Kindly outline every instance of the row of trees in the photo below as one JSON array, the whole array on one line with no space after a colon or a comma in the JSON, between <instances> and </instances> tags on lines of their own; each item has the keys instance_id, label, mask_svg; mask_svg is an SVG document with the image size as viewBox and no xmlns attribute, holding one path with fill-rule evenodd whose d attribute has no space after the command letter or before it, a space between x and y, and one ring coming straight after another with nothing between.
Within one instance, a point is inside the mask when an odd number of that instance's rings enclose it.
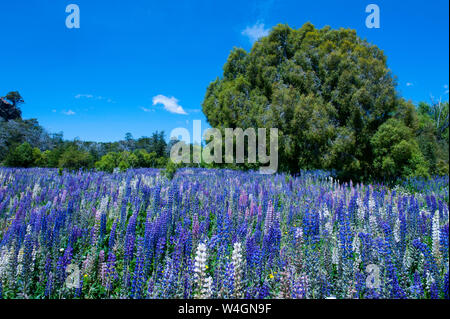
<instances>
[{"instance_id":1,"label":"row of trees","mask_svg":"<svg viewBox=\"0 0 450 319\"><path fill-rule=\"evenodd\" d=\"M25 102L18 92L10 92L4 97L0 98L0 164L12 167L56 167L70 169L98 169L111 172L116 168L124 169L142 167L164 167L169 156L172 143L166 143L164 132L154 132L151 137L142 137L135 140L129 132L122 141L105 143L89 142L77 140L69 141L64 140L62 133L50 134L40 125L36 119L22 120L21 115L20 104Z\"/></svg>"},{"instance_id":2,"label":"row of trees","mask_svg":"<svg viewBox=\"0 0 450 319\"><path fill-rule=\"evenodd\" d=\"M24 142L10 151L5 159L4 164L11 167L56 167L73 170L86 169L95 169L109 172L113 172L117 168L121 170L126 170L130 168L147 168L151 167L160 168L165 167L167 163L167 157L158 157L156 152L149 153L143 149L136 150L133 152L124 151L120 152L110 152L103 156L97 160L91 153L82 150L72 144L63 150L61 149L47 150L43 152L37 147L32 147L28 142Z\"/></svg>"},{"instance_id":3,"label":"row of trees","mask_svg":"<svg viewBox=\"0 0 450 319\"><path fill-rule=\"evenodd\" d=\"M228 128L279 128L279 162L282 170L296 173L303 169L317 169L336 170L340 178L358 180L387 179L410 176L427 176L435 174L448 174L448 141L449 103L421 103L418 107L398 96L395 79L387 66L387 58L379 48L358 37L355 31L346 29L333 30L328 27L318 29L308 22L297 31L284 24L273 28L269 35L256 42L249 53L239 47L232 50L223 69L223 75L209 85L203 103L203 110L211 126L221 129Z\"/></svg>"}]
</instances>

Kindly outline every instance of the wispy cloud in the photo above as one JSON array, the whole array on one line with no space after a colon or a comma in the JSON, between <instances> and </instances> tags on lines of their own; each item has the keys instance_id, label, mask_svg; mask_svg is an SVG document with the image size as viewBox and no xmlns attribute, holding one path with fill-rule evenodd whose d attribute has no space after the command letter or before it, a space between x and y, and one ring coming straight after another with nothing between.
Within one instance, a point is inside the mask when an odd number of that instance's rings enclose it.
<instances>
[{"instance_id":1,"label":"wispy cloud","mask_svg":"<svg viewBox=\"0 0 450 319\"><path fill-rule=\"evenodd\" d=\"M144 108L146 107L139 107L145 112L153 112L154 110L155 109Z\"/></svg>"},{"instance_id":2,"label":"wispy cloud","mask_svg":"<svg viewBox=\"0 0 450 319\"><path fill-rule=\"evenodd\" d=\"M199 113L203 111L200 109L188 109L186 110L190 113Z\"/></svg>"},{"instance_id":3,"label":"wispy cloud","mask_svg":"<svg viewBox=\"0 0 450 319\"><path fill-rule=\"evenodd\" d=\"M447 85L444 85L444 90L445 88L444 94L449 94L449 85L445 84Z\"/></svg>"},{"instance_id":4,"label":"wispy cloud","mask_svg":"<svg viewBox=\"0 0 450 319\"><path fill-rule=\"evenodd\" d=\"M61 112L65 115L70 116L77 114L73 111L71 110L70 110L66 111Z\"/></svg>"},{"instance_id":5,"label":"wispy cloud","mask_svg":"<svg viewBox=\"0 0 450 319\"><path fill-rule=\"evenodd\" d=\"M266 36L269 34L270 28L266 29L264 24L259 22L257 22L252 26L248 26L243 30L241 34L248 37L251 43L253 43L258 40L262 37Z\"/></svg>"},{"instance_id":6,"label":"wispy cloud","mask_svg":"<svg viewBox=\"0 0 450 319\"><path fill-rule=\"evenodd\" d=\"M180 114L186 115L187 114L184 110L182 106L178 104L179 100L174 97L167 97L163 95L158 95L154 97L153 98L153 105L162 104L164 107L164 109L171 113Z\"/></svg>"},{"instance_id":7,"label":"wispy cloud","mask_svg":"<svg viewBox=\"0 0 450 319\"><path fill-rule=\"evenodd\" d=\"M410 87L414 85L412 82L407 82L406 85L408 87Z\"/></svg>"},{"instance_id":8,"label":"wispy cloud","mask_svg":"<svg viewBox=\"0 0 450 319\"><path fill-rule=\"evenodd\" d=\"M109 103L116 103L110 98L109 98L101 96L97 96L90 94L78 94L74 96L76 97L74 98L78 99L82 99L83 98L88 99L101 100L105 100Z\"/></svg>"},{"instance_id":9,"label":"wispy cloud","mask_svg":"<svg viewBox=\"0 0 450 319\"><path fill-rule=\"evenodd\" d=\"M74 96L76 97L74 98L78 99L85 98L90 99L94 98L94 96L90 94L78 94Z\"/></svg>"}]
</instances>

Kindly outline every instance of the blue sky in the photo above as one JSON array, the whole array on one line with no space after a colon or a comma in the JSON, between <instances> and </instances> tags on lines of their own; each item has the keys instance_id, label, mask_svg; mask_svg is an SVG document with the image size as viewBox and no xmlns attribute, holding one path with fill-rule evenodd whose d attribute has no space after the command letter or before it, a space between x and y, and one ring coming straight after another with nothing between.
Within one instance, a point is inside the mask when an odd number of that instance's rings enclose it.
<instances>
[{"instance_id":1,"label":"blue sky","mask_svg":"<svg viewBox=\"0 0 450 319\"><path fill-rule=\"evenodd\" d=\"M174 127L185 127L192 131L192 120L202 120L203 130L208 125L200 107L208 84L222 74L222 68L231 49L235 46L250 50L253 40L278 23L286 23L296 29L309 21L319 28L326 25L356 29L358 35L379 46L388 55L388 65L398 78L398 89L401 95L416 102L430 99L430 94L448 101L449 67L449 2L444 0L422 1L363 0L339 1L282 0L256 1L180 0L176 1L58 0L0 0L0 38L3 44L0 53L0 96L17 89L27 102L22 106L23 118L37 118L49 132L64 132L64 138L97 141L115 141L123 138L126 132L131 132L134 137L147 136L157 130L165 130L167 136ZM381 29L369 29L365 27L366 5L376 3L381 10ZM81 17L79 29L66 29L66 6L72 3L79 5Z\"/></svg>"}]
</instances>

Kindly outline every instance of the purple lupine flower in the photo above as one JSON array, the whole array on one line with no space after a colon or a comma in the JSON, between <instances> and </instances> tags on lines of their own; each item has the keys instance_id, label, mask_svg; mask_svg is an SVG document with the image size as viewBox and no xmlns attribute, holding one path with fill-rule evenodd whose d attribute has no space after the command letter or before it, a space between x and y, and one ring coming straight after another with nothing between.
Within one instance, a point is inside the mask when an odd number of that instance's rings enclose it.
<instances>
[{"instance_id":1,"label":"purple lupine flower","mask_svg":"<svg viewBox=\"0 0 450 319\"><path fill-rule=\"evenodd\" d=\"M145 279L144 272L144 238L139 237L137 241L138 250L137 253L137 258L134 272L131 293L131 298L138 299L142 298L142 290L144 286Z\"/></svg>"}]
</instances>

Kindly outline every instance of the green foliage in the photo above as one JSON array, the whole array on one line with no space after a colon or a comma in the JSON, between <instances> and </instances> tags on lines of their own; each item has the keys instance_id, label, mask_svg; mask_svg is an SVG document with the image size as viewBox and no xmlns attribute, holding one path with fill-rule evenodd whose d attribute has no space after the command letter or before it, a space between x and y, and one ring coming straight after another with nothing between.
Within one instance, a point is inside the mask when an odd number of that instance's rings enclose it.
<instances>
[{"instance_id":1,"label":"green foliage","mask_svg":"<svg viewBox=\"0 0 450 319\"><path fill-rule=\"evenodd\" d=\"M386 64L386 58L381 50L358 37L354 30L332 30L328 27L318 30L309 22L296 31L285 25L275 26L269 35L256 42L249 53L242 49L233 49L224 67L223 77L212 82L207 90L202 109L211 125L218 128L254 127L279 128L281 169L297 173L303 168L337 169L342 178L371 178L374 155L370 141L380 125L390 118L399 102L395 90L396 84Z\"/></svg>"},{"instance_id":2,"label":"green foliage","mask_svg":"<svg viewBox=\"0 0 450 319\"><path fill-rule=\"evenodd\" d=\"M157 163L156 167L159 168L165 167L170 160L169 158L163 157L159 157L156 162Z\"/></svg>"},{"instance_id":3,"label":"green foliage","mask_svg":"<svg viewBox=\"0 0 450 319\"><path fill-rule=\"evenodd\" d=\"M392 180L398 177L411 177L416 176L429 177L428 164L421 152L418 144L414 136L414 132L401 121L393 118L385 122L378 130L371 140L375 155L374 168L378 173L379 176L384 176L385 179Z\"/></svg>"},{"instance_id":4,"label":"green foliage","mask_svg":"<svg viewBox=\"0 0 450 319\"><path fill-rule=\"evenodd\" d=\"M136 157L135 161L135 165L138 167L156 167L158 166L157 159L157 153L155 152L147 153L145 150L142 149L134 151L133 155Z\"/></svg>"},{"instance_id":5,"label":"green foliage","mask_svg":"<svg viewBox=\"0 0 450 319\"><path fill-rule=\"evenodd\" d=\"M33 149L29 143L26 142L14 148L13 148L6 158L5 163L6 166L15 167L22 167L26 168L30 167L37 166L41 159L41 154L39 149L35 148Z\"/></svg>"},{"instance_id":6,"label":"green foliage","mask_svg":"<svg viewBox=\"0 0 450 319\"><path fill-rule=\"evenodd\" d=\"M42 154L43 160L42 159L43 165L41 166L46 167L58 167L59 165L59 161L64 151L64 150L60 148L57 148L53 150L47 150Z\"/></svg>"},{"instance_id":7,"label":"green foliage","mask_svg":"<svg viewBox=\"0 0 450 319\"><path fill-rule=\"evenodd\" d=\"M2 119L6 121L13 120L21 119L21 111L18 106L24 102L24 101L19 92L15 91L14 92L10 92L4 97L0 97L0 120Z\"/></svg>"},{"instance_id":8,"label":"green foliage","mask_svg":"<svg viewBox=\"0 0 450 319\"><path fill-rule=\"evenodd\" d=\"M97 170L104 171L111 173L112 173L114 169L118 166L118 160L119 156L118 154L114 152L110 152L102 157L100 161L96 162L95 166Z\"/></svg>"},{"instance_id":9,"label":"green foliage","mask_svg":"<svg viewBox=\"0 0 450 319\"><path fill-rule=\"evenodd\" d=\"M103 156L102 156L100 160L95 163L95 168L100 171L113 172L115 168L119 168L122 171L132 168L137 168L164 167L166 163L166 159L163 157L158 158L156 152L147 153L144 149L139 149L131 153L127 151L119 152L110 152Z\"/></svg>"},{"instance_id":10,"label":"green foliage","mask_svg":"<svg viewBox=\"0 0 450 319\"><path fill-rule=\"evenodd\" d=\"M418 124L416 130L415 130L420 149L428 162L430 167L430 173L434 175L449 175L449 169L449 106L448 102L442 103L435 103L431 105L423 102L419 104L417 111L418 115Z\"/></svg>"},{"instance_id":11,"label":"green foliage","mask_svg":"<svg viewBox=\"0 0 450 319\"><path fill-rule=\"evenodd\" d=\"M55 142L38 123L36 119L23 120L19 119L6 121L0 120L0 161L4 161L9 152L19 145L26 142L30 144L33 147L37 147L42 150L49 149L54 146Z\"/></svg>"},{"instance_id":12,"label":"green foliage","mask_svg":"<svg viewBox=\"0 0 450 319\"><path fill-rule=\"evenodd\" d=\"M45 166L45 160L42 154L42 153L39 148L35 147L34 147L32 151L32 156L34 160L34 166L41 167Z\"/></svg>"},{"instance_id":13,"label":"green foliage","mask_svg":"<svg viewBox=\"0 0 450 319\"><path fill-rule=\"evenodd\" d=\"M65 169L74 170L78 170L84 168L91 168L92 159L89 153L81 150L74 146L70 146L62 153L60 159L59 157L59 162L58 167Z\"/></svg>"},{"instance_id":14,"label":"green foliage","mask_svg":"<svg viewBox=\"0 0 450 319\"><path fill-rule=\"evenodd\" d=\"M167 164L164 171L163 170L163 175L170 180L172 180L174 177L177 171L177 170L180 166L181 165L174 163L170 158L167 162Z\"/></svg>"},{"instance_id":15,"label":"green foliage","mask_svg":"<svg viewBox=\"0 0 450 319\"><path fill-rule=\"evenodd\" d=\"M17 106L20 104L24 103L24 101L22 97L18 91L13 91L11 92L10 92L4 97L8 100L15 106Z\"/></svg>"}]
</instances>

